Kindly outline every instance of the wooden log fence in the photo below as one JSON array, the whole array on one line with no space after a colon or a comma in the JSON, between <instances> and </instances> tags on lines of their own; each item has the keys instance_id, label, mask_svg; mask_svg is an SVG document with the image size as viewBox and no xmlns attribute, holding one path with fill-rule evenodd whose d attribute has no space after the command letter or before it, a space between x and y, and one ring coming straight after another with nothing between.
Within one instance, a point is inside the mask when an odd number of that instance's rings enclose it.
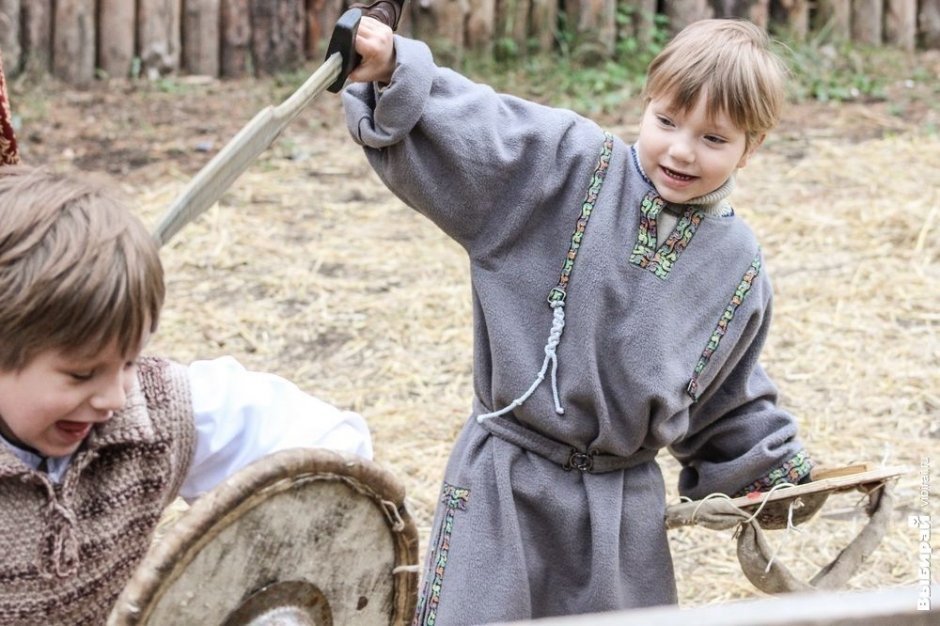
<instances>
[{"instance_id":1,"label":"wooden log fence","mask_svg":"<svg viewBox=\"0 0 940 626\"><path fill-rule=\"evenodd\" d=\"M229 78L268 74L295 68L307 60L320 58L336 21L348 0L0 0L0 46L7 74L48 73L79 87L97 78L154 77L183 73ZM692 21L710 17L741 17L798 40L813 36L852 41L871 46L891 46L906 50L940 48L940 0L559 0L408 0L399 32L426 40L445 63L459 61L465 53L504 56L550 54L562 46L587 63L611 58L622 41L632 38L639 48L648 47L661 28L674 33Z\"/></svg>"}]
</instances>

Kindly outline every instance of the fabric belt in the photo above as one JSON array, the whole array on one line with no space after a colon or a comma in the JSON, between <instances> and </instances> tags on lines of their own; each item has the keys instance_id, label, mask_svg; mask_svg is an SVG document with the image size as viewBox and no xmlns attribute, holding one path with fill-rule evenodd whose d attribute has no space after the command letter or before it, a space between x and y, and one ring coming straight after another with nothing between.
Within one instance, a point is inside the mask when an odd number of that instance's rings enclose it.
<instances>
[{"instance_id":1,"label":"fabric belt","mask_svg":"<svg viewBox=\"0 0 940 626\"><path fill-rule=\"evenodd\" d=\"M480 426L496 437L540 456L559 465L567 471L574 470L589 473L603 473L632 468L651 461L656 457L657 450L641 449L629 457L622 457L598 452L590 449L582 450L547 437L521 424L513 417L508 415L489 419L480 422Z\"/></svg>"}]
</instances>

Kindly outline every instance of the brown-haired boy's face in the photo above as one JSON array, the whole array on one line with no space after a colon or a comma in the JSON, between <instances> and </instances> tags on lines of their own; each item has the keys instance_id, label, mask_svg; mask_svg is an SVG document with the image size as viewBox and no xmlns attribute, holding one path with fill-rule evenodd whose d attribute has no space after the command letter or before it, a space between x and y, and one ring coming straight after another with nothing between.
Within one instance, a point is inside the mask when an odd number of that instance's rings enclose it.
<instances>
[{"instance_id":1,"label":"brown-haired boy's face","mask_svg":"<svg viewBox=\"0 0 940 626\"><path fill-rule=\"evenodd\" d=\"M691 109L684 111L675 109L668 98L652 98L647 106L641 124L638 142L640 162L659 194L669 203L680 204L715 191L740 167L744 166L749 155L745 131L735 126L726 114L720 113L711 119L706 113L706 98L702 94Z\"/></svg>"},{"instance_id":2,"label":"brown-haired boy's face","mask_svg":"<svg viewBox=\"0 0 940 626\"><path fill-rule=\"evenodd\" d=\"M136 383L136 360L140 350L131 355L121 355L115 341L99 353L86 356L69 354L55 348L41 352L22 369L15 371L0 371L0 433L14 444L32 449L43 456L59 457L75 452L96 424L105 422L124 406L127 395ZM140 349L146 344L146 335Z\"/></svg>"}]
</instances>

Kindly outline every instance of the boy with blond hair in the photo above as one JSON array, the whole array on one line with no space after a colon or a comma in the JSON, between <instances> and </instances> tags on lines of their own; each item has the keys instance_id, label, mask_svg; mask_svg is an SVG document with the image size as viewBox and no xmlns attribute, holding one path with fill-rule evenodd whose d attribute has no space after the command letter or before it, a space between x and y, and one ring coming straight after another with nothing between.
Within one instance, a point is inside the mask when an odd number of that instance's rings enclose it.
<instances>
[{"instance_id":1,"label":"boy with blond hair","mask_svg":"<svg viewBox=\"0 0 940 626\"><path fill-rule=\"evenodd\" d=\"M38 169L12 165L0 169L0 541L0 624L103 624L127 580L144 555L165 507L180 495L192 501L237 470L268 453L291 447L327 447L371 458L371 439L361 416L339 410L307 394L280 377L247 371L230 357L183 366L165 359L141 355L157 328L164 298L163 274L156 243L120 199L102 187Z\"/></svg>"},{"instance_id":2,"label":"boy with blond hair","mask_svg":"<svg viewBox=\"0 0 940 626\"><path fill-rule=\"evenodd\" d=\"M744 21L707 20L691 24L664 49L649 68L644 112L637 141L628 145L575 113L500 94L435 65L425 44L399 37L376 22L364 18L355 44L363 59L344 98L348 128L388 187L464 247L470 259L475 331L473 413L460 434L445 472L415 624L472 624L621 609L676 602L676 589L664 522L664 483L655 455L665 447L681 461L680 494L697 500L713 493L737 494L808 480L812 464L797 437L797 421L777 404L776 388L758 362L770 325L772 291L757 240L728 202L737 168L743 167L777 121L784 96L785 70L762 30Z\"/></svg>"}]
</instances>

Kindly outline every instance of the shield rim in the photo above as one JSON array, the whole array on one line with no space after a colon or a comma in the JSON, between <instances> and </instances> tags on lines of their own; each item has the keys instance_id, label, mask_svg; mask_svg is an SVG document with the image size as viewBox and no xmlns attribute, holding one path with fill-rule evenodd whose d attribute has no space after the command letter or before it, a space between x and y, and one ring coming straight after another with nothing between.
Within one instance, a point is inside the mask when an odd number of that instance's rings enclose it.
<instances>
[{"instance_id":1,"label":"shield rim","mask_svg":"<svg viewBox=\"0 0 940 626\"><path fill-rule=\"evenodd\" d=\"M405 489L395 476L374 462L355 455L326 449L296 448L270 454L245 467L193 503L191 507L148 552L125 587L111 614L108 624L145 624L162 596L179 578L203 547L243 515L269 498L288 489L297 481L318 480L342 482L371 499L387 521L392 534L396 566L418 565L418 534L416 525L404 504ZM389 624L404 624L410 622L417 602L418 575L415 567L393 572L393 611Z\"/></svg>"}]
</instances>

